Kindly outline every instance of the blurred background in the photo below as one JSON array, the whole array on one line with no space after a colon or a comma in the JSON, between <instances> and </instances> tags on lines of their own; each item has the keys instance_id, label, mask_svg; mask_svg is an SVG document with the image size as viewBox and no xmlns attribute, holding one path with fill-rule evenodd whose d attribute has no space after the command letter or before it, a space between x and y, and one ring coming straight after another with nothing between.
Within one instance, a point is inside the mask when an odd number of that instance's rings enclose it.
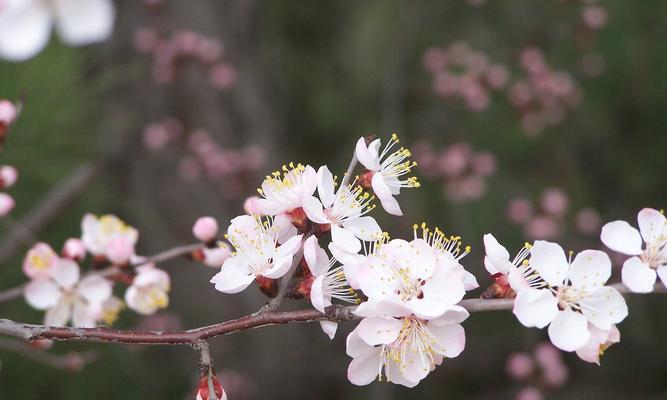
<instances>
[{"instance_id":1,"label":"blurred background","mask_svg":"<svg viewBox=\"0 0 667 400\"><path fill-rule=\"evenodd\" d=\"M362 1L149 0L118 3L114 34L108 42L82 49L63 46L55 34L46 50L25 63L0 62L0 98L25 99L23 113L9 134L0 161L18 168L21 178L10 194L17 200L12 219L43 218L33 234L59 248L67 237L79 235L83 213L114 213L140 230L139 253L148 254L193 241L190 228L197 217L212 214L225 226L270 171L289 161L323 165L343 174L359 136L376 135L385 141L395 131L419 163L420 190L407 190L400 200L406 216L393 218L379 210L375 213L382 227L396 237L410 235L412 223L424 221L461 236L474 249L462 262L481 283L475 297L492 282L483 267L482 234L491 232L510 248L519 249L525 240L553 239L568 249L602 248L598 231L604 222L616 219L634 221L641 207L664 208L667 191L667 112L667 2L608 0L419 1L377 0ZM315 324L272 327L214 339L213 356L230 399L441 399L580 399L585 397L662 399L667 397L667 295L627 296L631 315L619 326L623 340L604 354L601 367L585 363L572 354L559 355L540 350L546 332L521 327L510 312L476 313L466 321L467 347L459 358L448 360L412 391L380 382L359 389L346 380L345 337L354 324L343 324L332 343ZM197 381L197 353L188 348L57 342L51 352L94 350L99 359L76 373L44 366L25 357L0 350L0 398L103 399L190 399ZM251 313L267 300L253 287L234 297L216 292L208 281L217 270L186 261L174 261L164 266L173 278L170 309L145 319L125 312L115 327L170 329L197 327ZM16 225L3 219L0 282L3 289L25 282L19 265L32 239L15 240ZM20 299L0 305L2 317L39 324L43 316ZM77 193L48 215L35 217L34 210L65 184L76 185ZM623 258L614 258L616 282Z\"/></svg>"}]
</instances>

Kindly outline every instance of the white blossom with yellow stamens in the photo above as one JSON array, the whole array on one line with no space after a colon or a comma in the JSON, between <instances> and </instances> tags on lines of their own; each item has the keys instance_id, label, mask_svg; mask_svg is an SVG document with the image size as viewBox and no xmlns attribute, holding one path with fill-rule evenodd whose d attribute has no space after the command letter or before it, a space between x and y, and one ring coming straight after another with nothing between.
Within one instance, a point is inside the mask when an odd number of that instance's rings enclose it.
<instances>
[{"instance_id":1,"label":"white blossom with yellow stamens","mask_svg":"<svg viewBox=\"0 0 667 400\"><path fill-rule=\"evenodd\" d=\"M108 252L121 241L127 246L131 247L133 255L138 236L138 231L124 222L114 215L109 214L98 217L92 214L86 214L83 218L81 223L82 233L82 240L86 248L91 254L106 257Z\"/></svg>"},{"instance_id":2,"label":"white blossom with yellow stamens","mask_svg":"<svg viewBox=\"0 0 667 400\"><path fill-rule=\"evenodd\" d=\"M271 175L267 175L258 192L262 197L256 201L257 210L260 214L272 216L292 211L293 210L302 207L304 199L312 195L317 187L316 172L311 166L299 164L290 163L282 166L282 171L275 171Z\"/></svg>"},{"instance_id":3,"label":"white blossom with yellow stamens","mask_svg":"<svg viewBox=\"0 0 667 400\"><path fill-rule=\"evenodd\" d=\"M380 139L376 139L367 146L363 137L358 140L355 153L360 163L373 174L371 184L374 192L380 200L383 207L388 213L395 215L402 215L402 211L397 201L394 197L399 194L402 188L412 188L421 186L416 177L405 177L417 163L408 159L411 155L409 150L402 147L392 152L392 148L400 142L395 132L381 153L379 149L381 145Z\"/></svg>"},{"instance_id":4,"label":"white blossom with yellow stamens","mask_svg":"<svg viewBox=\"0 0 667 400\"><path fill-rule=\"evenodd\" d=\"M170 278L168 274L164 271L155 267L155 263L150 263L137 267L137 273L131 285L127 290L125 294L125 301L130 309L144 315L154 314L157 310L166 308L169 304Z\"/></svg>"}]
</instances>

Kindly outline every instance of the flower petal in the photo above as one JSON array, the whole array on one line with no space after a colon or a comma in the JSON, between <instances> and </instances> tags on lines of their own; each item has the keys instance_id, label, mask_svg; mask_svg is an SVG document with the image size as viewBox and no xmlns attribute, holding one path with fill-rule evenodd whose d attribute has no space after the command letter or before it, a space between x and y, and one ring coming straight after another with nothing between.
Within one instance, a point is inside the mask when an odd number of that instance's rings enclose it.
<instances>
[{"instance_id":1,"label":"flower petal","mask_svg":"<svg viewBox=\"0 0 667 400\"><path fill-rule=\"evenodd\" d=\"M254 274L252 274L248 266L244 264L237 257L233 257L225 261L220 272L213 277L210 282L215 284L215 289L221 292L230 294L237 293L245 289L255 278Z\"/></svg>"},{"instance_id":2,"label":"flower petal","mask_svg":"<svg viewBox=\"0 0 667 400\"><path fill-rule=\"evenodd\" d=\"M349 365L347 375L348 375L348 379L353 385L362 386L370 384L378 377L378 373L382 365L382 361L380 356L381 348L377 347L353 359Z\"/></svg>"},{"instance_id":3,"label":"flower petal","mask_svg":"<svg viewBox=\"0 0 667 400\"><path fill-rule=\"evenodd\" d=\"M551 322L556 316L558 312L558 301L548 289L531 289L533 288L519 291L515 300L513 312L521 323L527 327L532 327L543 328Z\"/></svg>"},{"instance_id":4,"label":"flower petal","mask_svg":"<svg viewBox=\"0 0 667 400\"><path fill-rule=\"evenodd\" d=\"M44 325L51 326L66 326L72 314L72 306L70 302L66 301L59 301L54 307L49 309L45 315L44 321Z\"/></svg>"},{"instance_id":5,"label":"flower petal","mask_svg":"<svg viewBox=\"0 0 667 400\"><path fill-rule=\"evenodd\" d=\"M638 255L642 253L642 239L640 233L638 231L625 221L618 220L605 224L602 228L600 238L605 245L612 250L629 255Z\"/></svg>"},{"instance_id":6,"label":"flower petal","mask_svg":"<svg viewBox=\"0 0 667 400\"><path fill-rule=\"evenodd\" d=\"M90 306L77 301L73 304L72 311L72 324L74 327L87 328L91 328L96 326L96 321L100 313L101 309L101 305L98 305L98 307Z\"/></svg>"},{"instance_id":7,"label":"flower petal","mask_svg":"<svg viewBox=\"0 0 667 400\"><path fill-rule=\"evenodd\" d=\"M624 298L619 291L611 287L600 287L588 293L579 301L583 314L587 319L591 323L597 327L606 330L611 329L612 325L619 323L628 316L628 308Z\"/></svg>"},{"instance_id":8,"label":"flower petal","mask_svg":"<svg viewBox=\"0 0 667 400\"><path fill-rule=\"evenodd\" d=\"M633 292L640 293L649 293L653 291L654 286L656 279L656 271L651 268L638 257L632 257L624 262L622 270L622 283L626 286Z\"/></svg>"},{"instance_id":9,"label":"flower petal","mask_svg":"<svg viewBox=\"0 0 667 400\"><path fill-rule=\"evenodd\" d=\"M484 262L487 271L492 275L499 273L506 275L509 273L509 268L511 264L509 261L510 256L508 251L500 244L492 234L488 233L483 236L486 254Z\"/></svg>"},{"instance_id":10,"label":"flower petal","mask_svg":"<svg viewBox=\"0 0 667 400\"><path fill-rule=\"evenodd\" d=\"M380 167L378 149L379 151L380 141L379 139L374 140L371 145L367 147L365 138L361 137L356 143L355 152L357 158L362 165L367 169L373 171L379 171Z\"/></svg>"},{"instance_id":11,"label":"flower petal","mask_svg":"<svg viewBox=\"0 0 667 400\"><path fill-rule=\"evenodd\" d=\"M587 320L582 314L575 312L568 308L560 311L548 328L548 333L552 343L558 348L564 351L574 351L586 345L590 337Z\"/></svg>"},{"instance_id":12,"label":"flower petal","mask_svg":"<svg viewBox=\"0 0 667 400\"><path fill-rule=\"evenodd\" d=\"M365 241L375 241L381 238L382 234L382 231L380 227L373 217L367 216L360 217L345 221L341 224L344 228L350 231L357 237Z\"/></svg>"},{"instance_id":13,"label":"flower petal","mask_svg":"<svg viewBox=\"0 0 667 400\"><path fill-rule=\"evenodd\" d=\"M569 269L569 264L561 246L555 243L546 241L538 240L531 249L530 264L550 286L560 286L566 277Z\"/></svg>"},{"instance_id":14,"label":"flower petal","mask_svg":"<svg viewBox=\"0 0 667 400\"><path fill-rule=\"evenodd\" d=\"M325 215L322 203L316 198L312 196L308 196L303 201L303 208L308 218L312 221L319 224L325 224L330 223L329 218Z\"/></svg>"},{"instance_id":15,"label":"flower petal","mask_svg":"<svg viewBox=\"0 0 667 400\"><path fill-rule=\"evenodd\" d=\"M572 283L572 286L576 288L590 290L597 287L602 287L608 280L611 275L611 261L606 253L598 250L586 250L577 254L571 265L568 277Z\"/></svg>"},{"instance_id":16,"label":"flower petal","mask_svg":"<svg viewBox=\"0 0 667 400\"><path fill-rule=\"evenodd\" d=\"M334 321L320 321L320 325L323 331L329 338L333 340L337 331L338 323Z\"/></svg>"},{"instance_id":17,"label":"flower petal","mask_svg":"<svg viewBox=\"0 0 667 400\"><path fill-rule=\"evenodd\" d=\"M385 180L384 176L380 173L375 173L372 178L371 183L373 191L380 200L382 205L386 212L393 215L399 216L403 215L402 211L390 188Z\"/></svg>"},{"instance_id":18,"label":"flower petal","mask_svg":"<svg viewBox=\"0 0 667 400\"><path fill-rule=\"evenodd\" d=\"M388 344L394 342L398 337L403 324L401 320L393 318L370 317L362 319L356 329L357 332L363 341L370 345Z\"/></svg>"},{"instance_id":19,"label":"flower petal","mask_svg":"<svg viewBox=\"0 0 667 400\"><path fill-rule=\"evenodd\" d=\"M39 279L29 282L24 289L24 296L28 304L32 307L39 310L43 310L54 307L59 302L62 297L62 293L59 287L53 282L47 279Z\"/></svg>"},{"instance_id":20,"label":"flower petal","mask_svg":"<svg viewBox=\"0 0 667 400\"><path fill-rule=\"evenodd\" d=\"M657 269L657 274L660 278L662 282L663 286L665 286L666 289L667 287L667 266L662 266Z\"/></svg>"},{"instance_id":21,"label":"flower petal","mask_svg":"<svg viewBox=\"0 0 667 400\"><path fill-rule=\"evenodd\" d=\"M262 273L262 276L272 279L277 279L283 277L290 269L292 265L293 256L288 256L282 257L273 261L273 266Z\"/></svg>"},{"instance_id":22,"label":"flower petal","mask_svg":"<svg viewBox=\"0 0 667 400\"><path fill-rule=\"evenodd\" d=\"M450 324L438 326L432 324L428 324L427 328L433 335L437 342L433 344L434 350L440 354L450 358L456 357L464 350L466 341L464 328L459 324Z\"/></svg>"},{"instance_id":23,"label":"flower petal","mask_svg":"<svg viewBox=\"0 0 667 400\"><path fill-rule=\"evenodd\" d=\"M112 284L104 278L98 275L94 275L83 278L77 287L77 293L91 303L101 303L107 300L112 294Z\"/></svg>"},{"instance_id":24,"label":"flower petal","mask_svg":"<svg viewBox=\"0 0 667 400\"><path fill-rule=\"evenodd\" d=\"M314 236L310 236L304 243L304 249L303 254L306 262L312 275L317 277L326 271L329 265L329 259L325 251L319 246L318 239Z\"/></svg>"},{"instance_id":25,"label":"flower petal","mask_svg":"<svg viewBox=\"0 0 667 400\"><path fill-rule=\"evenodd\" d=\"M14 6L10 4L3 4L2 7L7 7L0 12L0 58L7 59L13 61L24 61L34 56L42 50L48 43L51 31L52 23L52 17L45 3L38 1L32 2L22 2L25 4L18 4Z\"/></svg>"},{"instance_id":26,"label":"flower petal","mask_svg":"<svg viewBox=\"0 0 667 400\"><path fill-rule=\"evenodd\" d=\"M298 251L301 246L302 240L302 235L298 235L291 238L281 245L276 249L276 257L280 258L285 257L291 257Z\"/></svg>"},{"instance_id":27,"label":"flower petal","mask_svg":"<svg viewBox=\"0 0 667 400\"><path fill-rule=\"evenodd\" d=\"M104 41L110 37L113 29L115 14L115 10L113 4L110 0L53 0L56 17L56 28L62 40L69 45L77 46L81 46L96 42Z\"/></svg>"},{"instance_id":28,"label":"flower petal","mask_svg":"<svg viewBox=\"0 0 667 400\"><path fill-rule=\"evenodd\" d=\"M356 358L372 350L374 347L369 345L360 338L356 329L347 336L346 341L346 354L351 357Z\"/></svg>"},{"instance_id":29,"label":"flower petal","mask_svg":"<svg viewBox=\"0 0 667 400\"><path fill-rule=\"evenodd\" d=\"M326 307L332 306L331 297L323 294L323 285L324 275L320 275L314 279L311 286L310 297L311 303L315 309L316 309L324 314Z\"/></svg>"},{"instance_id":30,"label":"flower petal","mask_svg":"<svg viewBox=\"0 0 667 400\"><path fill-rule=\"evenodd\" d=\"M319 168L317 172L317 185L319 197L323 206L327 208L334 204L335 196L335 188L334 179L332 174L326 165Z\"/></svg>"},{"instance_id":31,"label":"flower petal","mask_svg":"<svg viewBox=\"0 0 667 400\"><path fill-rule=\"evenodd\" d=\"M361 249L361 244L352 231L341 227L336 224L332 224L331 227L332 242L338 247L345 251L353 253L358 253Z\"/></svg>"},{"instance_id":32,"label":"flower petal","mask_svg":"<svg viewBox=\"0 0 667 400\"><path fill-rule=\"evenodd\" d=\"M67 289L71 289L79 281L80 275L80 269L77 263L72 260L68 259L61 259L54 267L52 271L52 277L62 288Z\"/></svg>"},{"instance_id":33,"label":"flower petal","mask_svg":"<svg viewBox=\"0 0 667 400\"><path fill-rule=\"evenodd\" d=\"M664 214L657 210L649 208L643 208L638 214L638 224L641 235L646 243L656 243L663 235L667 235L667 219Z\"/></svg>"}]
</instances>

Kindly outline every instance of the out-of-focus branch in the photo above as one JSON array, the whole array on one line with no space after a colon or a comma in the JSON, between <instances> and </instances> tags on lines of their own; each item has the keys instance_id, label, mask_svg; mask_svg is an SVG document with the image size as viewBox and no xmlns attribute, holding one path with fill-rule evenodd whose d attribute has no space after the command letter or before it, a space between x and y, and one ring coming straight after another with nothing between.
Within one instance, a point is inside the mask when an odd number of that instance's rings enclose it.
<instances>
[{"instance_id":1,"label":"out-of-focus branch","mask_svg":"<svg viewBox=\"0 0 667 400\"><path fill-rule=\"evenodd\" d=\"M348 184L357 165L358 161L356 154L356 149L353 153L352 157L345 174L341 182L340 188Z\"/></svg>"},{"instance_id":2,"label":"out-of-focus branch","mask_svg":"<svg viewBox=\"0 0 667 400\"><path fill-rule=\"evenodd\" d=\"M195 243L186 245L178 246L167 250L142 259L130 265L135 267L141 265L151 262L158 264L177 258L191 254L205 246L201 243ZM22 295L25 284L2 291L0 291L0 303L20 297ZM95 274L105 276L111 276L118 272L118 267L114 266L110 266L88 274Z\"/></svg>"},{"instance_id":3,"label":"out-of-focus branch","mask_svg":"<svg viewBox=\"0 0 667 400\"><path fill-rule=\"evenodd\" d=\"M0 338L0 351L5 352L10 352L18 354L34 361L56 369L64 369L74 371L79 371L86 365L96 361L99 358L95 352L71 352L61 355L53 354L49 352L32 346L24 341L20 340L5 338Z\"/></svg>"},{"instance_id":4,"label":"out-of-focus branch","mask_svg":"<svg viewBox=\"0 0 667 400\"><path fill-rule=\"evenodd\" d=\"M93 181L100 169L93 163L86 163L79 166L66 178L55 186L51 192L29 213L20 221L16 221L13 227L7 232L5 240L0 245L0 264L6 263L10 259L19 251L25 243L32 242L35 232L39 232L56 218L64 208L73 202Z\"/></svg>"}]
</instances>

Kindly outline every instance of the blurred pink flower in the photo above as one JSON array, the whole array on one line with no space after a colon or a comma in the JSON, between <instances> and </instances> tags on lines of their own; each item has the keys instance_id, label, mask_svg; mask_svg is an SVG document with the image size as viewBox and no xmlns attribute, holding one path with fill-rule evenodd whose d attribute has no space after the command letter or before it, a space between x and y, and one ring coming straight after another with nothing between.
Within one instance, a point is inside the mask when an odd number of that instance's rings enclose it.
<instances>
[{"instance_id":1,"label":"blurred pink flower","mask_svg":"<svg viewBox=\"0 0 667 400\"><path fill-rule=\"evenodd\" d=\"M510 221L517 224L520 224L528 221L533 214L533 207L531 203L528 199L524 198L515 198L509 202L507 209L507 215Z\"/></svg>"},{"instance_id":2,"label":"blurred pink flower","mask_svg":"<svg viewBox=\"0 0 667 400\"><path fill-rule=\"evenodd\" d=\"M512 379L519 380L523 380L529 378L534 371L535 367L532 357L526 353L513 353L507 360L505 368L507 373Z\"/></svg>"},{"instance_id":3,"label":"blurred pink flower","mask_svg":"<svg viewBox=\"0 0 667 400\"><path fill-rule=\"evenodd\" d=\"M567 212L569 205L569 199L566 193L562 190L558 188L548 188L543 191L541 197L541 205L544 210L549 213L555 216L561 217Z\"/></svg>"},{"instance_id":4,"label":"blurred pink flower","mask_svg":"<svg viewBox=\"0 0 667 400\"><path fill-rule=\"evenodd\" d=\"M0 193L0 217L2 217L8 215L13 209L15 205L15 202L13 198L9 195L5 193Z\"/></svg>"}]
</instances>

